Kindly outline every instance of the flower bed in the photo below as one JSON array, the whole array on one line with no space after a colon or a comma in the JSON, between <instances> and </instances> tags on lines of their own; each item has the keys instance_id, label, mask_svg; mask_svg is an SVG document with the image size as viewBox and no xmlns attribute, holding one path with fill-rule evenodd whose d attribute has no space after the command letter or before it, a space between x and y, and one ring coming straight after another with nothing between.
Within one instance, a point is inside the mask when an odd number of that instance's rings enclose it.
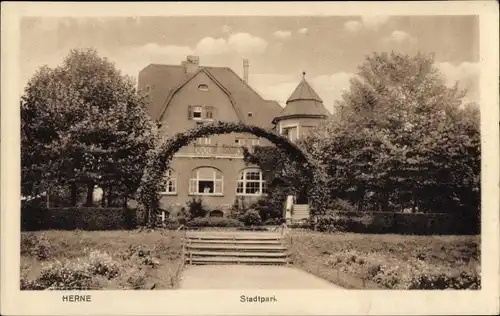
<instances>
[{"instance_id":1,"label":"flower bed","mask_svg":"<svg viewBox=\"0 0 500 316\"><path fill-rule=\"evenodd\" d=\"M356 280L351 284L340 284L349 288L365 288L369 285L376 284L379 288L400 289L480 289L479 236L411 236L395 235L325 234L306 232L295 232L290 235L289 240L293 263L334 283L339 284L339 273L350 276Z\"/></svg>"}]
</instances>

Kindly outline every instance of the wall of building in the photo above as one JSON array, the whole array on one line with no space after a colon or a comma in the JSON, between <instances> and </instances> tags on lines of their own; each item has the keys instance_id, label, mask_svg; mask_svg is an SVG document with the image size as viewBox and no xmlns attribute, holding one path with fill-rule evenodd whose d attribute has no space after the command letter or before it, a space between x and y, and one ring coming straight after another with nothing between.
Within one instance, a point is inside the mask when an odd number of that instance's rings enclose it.
<instances>
[{"instance_id":1,"label":"wall of building","mask_svg":"<svg viewBox=\"0 0 500 316\"><path fill-rule=\"evenodd\" d=\"M160 200L160 208L167 210L178 210L194 197L200 197L211 210L217 209L224 210L229 210L233 204L237 196L236 192L238 179L241 171L252 166L246 166L242 158L227 159L207 157L207 158L194 157L192 158L174 158L171 165L176 180L177 192L174 194L163 194ZM223 191L222 195L213 196L201 195L191 195L189 192L189 181L191 177L192 171L199 167L210 167L215 168L221 171L223 176ZM245 196L244 198L247 202L256 201L260 196Z\"/></svg>"},{"instance_id":2,"label":"wall of building","mask_svg":"<svg viewBox=\"0 0 500 316\"><path fill-rule=\"evenodd\" d=\"M280 132L284 128L294 126L298 126L298 128L299 138L304 136L309 132L311 128L317 126L321 121L320 119L314 118L293 118L289 119L284 119L280 121L279 121L278 125Z\"/></svg>"},{"instance_id":3,"label":"wall of building","mask_svg":"<svg viewBox=\"0 0 500 316\"><path fill-rule=\"evenodd\" d=\"M235 109L226 93L209 77L204 72L200 72L193 78L179 91L174 96L170 102L162 118L162 130L163 135L170 137L177 133L196 127L198 120L190 120L188 117L188 110L189 106L211 106L215 108L214 116L214 120L233 122L240 122ZM228 145L229 146L237 146L235 139L245 139L256 138L256 136L249 134L232 133L230 134L210 136L210 144L214 146ZM192 153L194 150L192 146L186 146L179 151L181 153ZM202 84L208 86L208 91L203 91L198 88ZM259 143L264 144L269 144L264 140L259 138Z\"/></svg>"}]
</instances>

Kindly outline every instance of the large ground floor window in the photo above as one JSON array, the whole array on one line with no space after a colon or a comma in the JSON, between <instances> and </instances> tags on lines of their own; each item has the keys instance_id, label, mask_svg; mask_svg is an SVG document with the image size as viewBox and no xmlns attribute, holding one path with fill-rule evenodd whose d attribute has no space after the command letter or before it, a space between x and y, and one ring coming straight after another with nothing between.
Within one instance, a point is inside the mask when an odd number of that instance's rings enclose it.
<instances>
[{"instance_id":1,"label":"large ground floor window","mask_svg":"<svg viewBox=\"0 0 500 316\"><path fill-rule=\"evenodd\" d=\"M190 180L189 185L189 194L206 195L223 195L223 176L221 171L217 169L210 167L200 167L192 171Z\"/></svg>"},{"instance_id":2,"label":"large ground floor window","mask_svg":"<svg viewBox=\"0 0 500 316\"><path fill-rule=\"evenodd\" d=\"M263 177L261 170L256 168L250 168L241 171L239 177L237 188L237 195L261 195L267 193L267 188L266 183Z\"/></svg>"}]
</instances>

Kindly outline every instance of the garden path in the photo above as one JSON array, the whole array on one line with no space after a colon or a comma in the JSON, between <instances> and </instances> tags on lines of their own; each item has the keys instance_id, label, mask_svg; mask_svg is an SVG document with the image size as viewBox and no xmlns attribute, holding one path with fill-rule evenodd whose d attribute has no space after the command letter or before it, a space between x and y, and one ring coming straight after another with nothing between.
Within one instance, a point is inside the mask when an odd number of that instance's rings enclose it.
<instances>
[{"instance_id":1,"label":"garden path","mask_svg":"<svg viewBox=\"0 0 500 316\"><path fill-rule=\"evenodd\" d=\"M182 274L179 288L182 289L342 289L342 288L311 274L293 267L287 266L270 266L248 265L201 265L197 266L187 266Z\"/></svg>"}]
</instances>

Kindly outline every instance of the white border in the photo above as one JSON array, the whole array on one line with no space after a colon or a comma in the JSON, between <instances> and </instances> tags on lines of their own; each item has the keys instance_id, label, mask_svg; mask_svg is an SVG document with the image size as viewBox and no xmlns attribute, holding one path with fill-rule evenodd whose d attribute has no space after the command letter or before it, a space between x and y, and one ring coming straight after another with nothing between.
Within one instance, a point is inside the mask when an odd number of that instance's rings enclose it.
<instances>
[{"instance_id":1,"label":"white border","mask_svg":"<svg viewBox=\"0 0 500 316\"><path fill-rule=\"evenodd\" d=\"M473 314L495 314L499 312L499 232L498 228L499 216L498 186L499 180L499 154L498 43L498 3L493 1L421 2L363 2L329 3L323 2L257 3L248 2L234 3L31 3L2 2L2 38L2 77L1 172L3 176L1 184L1 260L1 313L9 315L71 315L75 314L98 315L264 315L345 315L368 314L374 315ZM19 287L19 198L20 194L19 163L19 80L19 17L24 16L123 16L200 15L281 16L372 15L377 13L387 15L480 15L481 86L482 180L482 291L472 291L304 291L235 290L231 291L100 291L92 293L92 303L69 304L62 302L60 292L20 292ZM245 304L238 302L241 294L250 295L276 295L279 300L276 304Z\"/></svg>"}]
</instances>

